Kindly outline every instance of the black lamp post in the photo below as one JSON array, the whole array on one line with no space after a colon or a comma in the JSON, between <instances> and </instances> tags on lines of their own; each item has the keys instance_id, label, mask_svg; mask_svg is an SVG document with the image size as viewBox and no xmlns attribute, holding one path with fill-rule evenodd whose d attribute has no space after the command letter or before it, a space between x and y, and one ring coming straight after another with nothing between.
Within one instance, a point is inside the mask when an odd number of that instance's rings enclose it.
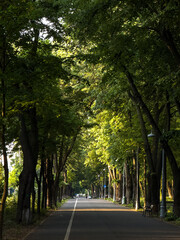
<instances>
[{"instance_id":1,"label":"black lamp post","mask_svg":"<svg viewBox=\"0 0 180 240\"><path fill-rule=\"evenodd\" d=\"M102 169L104 170L104 186L103 184L104 192L104 200L106 197L106 186L107 188L106 183L106 169Z\"/></svg>"}]
</instances>

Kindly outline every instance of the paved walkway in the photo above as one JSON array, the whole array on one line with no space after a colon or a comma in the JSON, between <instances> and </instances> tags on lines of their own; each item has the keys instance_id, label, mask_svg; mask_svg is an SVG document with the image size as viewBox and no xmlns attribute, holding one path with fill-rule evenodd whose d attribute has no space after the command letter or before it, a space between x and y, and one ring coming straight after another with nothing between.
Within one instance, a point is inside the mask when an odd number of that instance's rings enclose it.
<instances>
[{"instance_id":1,"label":"paved walkway","mask_svg":"<svg viewBox=\"0 0 180 240\"><path fill-rule=\"evenodd\" d=\"M49 217L37 228L24 239L27 240L151 240L149 239L158 240L180 240L180 227L175 226L150 217L144 217L139 213L121 206L112 203L104 200L86 199L73 199L65 203L62 208L55 212Z\"/></svg>"}]
</instances>

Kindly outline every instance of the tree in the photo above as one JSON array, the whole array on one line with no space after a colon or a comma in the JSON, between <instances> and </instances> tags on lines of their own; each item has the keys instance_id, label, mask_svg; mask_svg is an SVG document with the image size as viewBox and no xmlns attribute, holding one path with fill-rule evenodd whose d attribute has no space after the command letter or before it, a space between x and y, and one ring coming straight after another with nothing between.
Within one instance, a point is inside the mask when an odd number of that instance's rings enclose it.
<instances>
[{"instance_id":1,"label":"tree","mask_svg":"<svg viewBox=\"0 0 180 240\"><path fill-rule=\"evenodd\" d=\"M1 147L3 152L4 164L4 172L5 176L3 196L2 197L0 211L0 239L2 239L2 235L3 219L5 206L8 190L8 168L7 155L6 146L8 142L6 138L7 136L7 121L6 117L7 113L7 82L11 75L9 71L11 69L14 55L14 51L12 45L19 37L19 25L20 21L17 22L13 20L16 19L18 14L25 8L23 3L17 12L16 2L12 3L8 1L1 3L0 6L1 17L0 32L0 68L1 90L1 135ZM11 17L11 22L10 20Z\"/></svg>"},{"instance_id":2,"label":"tree","mask_svg":"<svg viewBox=\"0 0 180 240\"><path fill-rule=\"evenodd\" d=\"M108 65L107 72L111 67L111 72L119 74L119 85L125 84L125 89L136 106L142 111L145 116L145 120L150 123L157 136L156 140L160 139L161 143L166 152L173 172L175 188L174 207L176 215L180 214L178 205L179 199L179 170L177 161L174 156L171 147L162 135L162 121L158 121L152 113L152 107L161 105L157 112L162 120L162 114L161 107L167 103L166 93L169 93L172 105L175 101L172 92L168 90L173 86L171 74L177 76L177 67L173 68L176 61L178 67L178 42L175 40L178 39L179 33L177 29L178 13L178 5L177 1L162 3L149 1L145 4L140 1L135 3L132 1L125 2L121 1L97 1L95 2L89 1L89 4L85 4L81 1L76 1L72 6L73 11L71 15L67 16L70 21L74 21L75 36L83 43L90 41L94 42L95 46L92 50L96 55L99 54L101 61ZM160 165L158 160L156 166L151 165L153 161L147 151L148 160L151 173L151 181L153 185L160 179L158 170ZM155 205L158 205L158 190L153 195ZM148 92L154 92L155 98L148 102L149 95ZM174 27L171 27L169 23L173 16ZM177 77L174 84L178 86ZM163 96L163 101L160 101L160 96ZM176 112L178 109L178 105L176 102ZM174 58L169 57L171 53ZM167 81L166 76L169 76Z\"/></svg>"},{"instance_id":3,"label":"tree","mask_svg":"<svg viewBox=\"0 0 180 240\"><path fill-rule=\"evenodd\" d=\"M18 113L19 119L21 125L20 130L20 141L24 157L23 171L20 176L20 181L17 216L17 221L28 223L31 221L30 205L30 199L34 189L34 181L36 174L36 168L39 150L38 147L39 143L38 136L38 115L41 110L41 106L39 101L46 101L47 94L43 97L40 93L40 87L44 87L46 82L49 86L53 86L53 84L57 84L56 78L62 73L63 74L60 60L56 57L51 55L56 46L51 42L44 41L44 34L48 38L52 37L57 40L61 40L60 33L62 29L57 17L54 14L58 7L53 5L53 3L35 1L27 3L28 6L27 11L17 17L22 21L17 33L19 37L17 41L13 42L15 50L15 59L13 69L15 73L11 83L17 93L11 101L13 102L13 111ZM52 66L51 70L47 71L48 66ZM43 18L46 18L46 23L43 23ZM55 63L56 59L56 65L51 65ZM44 80L44 84L40 83ZM46 84L46 90L48 87Z\"/></svg>"}]
</instances>

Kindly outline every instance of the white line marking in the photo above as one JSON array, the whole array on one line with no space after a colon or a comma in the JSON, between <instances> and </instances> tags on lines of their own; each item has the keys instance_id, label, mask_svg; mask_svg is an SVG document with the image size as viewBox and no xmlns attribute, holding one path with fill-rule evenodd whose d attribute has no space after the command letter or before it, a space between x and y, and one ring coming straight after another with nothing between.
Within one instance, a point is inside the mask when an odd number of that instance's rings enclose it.
<instances>
[{"instance_id":1,"label":"white line marking","mask_svg":"<svg viewBox=\"0 0 180 240\"><path fill-rule=\"evenodd\" d=\"M68 227L66 233L64 240L68 240L69 238L69 237L71 230L72 225L75 212L77 204L78 199L76 199L76 200L73 211L71 217L71 219L70 219Z\"/></svg>"}]
</instances>

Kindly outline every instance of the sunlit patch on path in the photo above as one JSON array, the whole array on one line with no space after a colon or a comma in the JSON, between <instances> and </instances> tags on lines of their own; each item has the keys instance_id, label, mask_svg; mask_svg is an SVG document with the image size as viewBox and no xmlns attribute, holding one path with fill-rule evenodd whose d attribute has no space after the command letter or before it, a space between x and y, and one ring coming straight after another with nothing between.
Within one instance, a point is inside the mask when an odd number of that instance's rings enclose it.
<instances>
[{"instance_id":1,"label":"sunlit patch on path","mask_svg":"<svg viewBox=\"0 0 180 240\"><path fill-rule=\"evenodd\" d=\"M133 211L131 212L136 212L136 210L132 209L107 209L103 208L105 209L98 208L94 209L91 208L87 209L74 209L76 210L72 209L60 209L56 211L65 212L69 212L73 211L80 212L89 212L91 211L94 212L92 211L96 212L94 211L98 212L96 211L101 212L128 212Z\"/></svg>"}]
</instances>

